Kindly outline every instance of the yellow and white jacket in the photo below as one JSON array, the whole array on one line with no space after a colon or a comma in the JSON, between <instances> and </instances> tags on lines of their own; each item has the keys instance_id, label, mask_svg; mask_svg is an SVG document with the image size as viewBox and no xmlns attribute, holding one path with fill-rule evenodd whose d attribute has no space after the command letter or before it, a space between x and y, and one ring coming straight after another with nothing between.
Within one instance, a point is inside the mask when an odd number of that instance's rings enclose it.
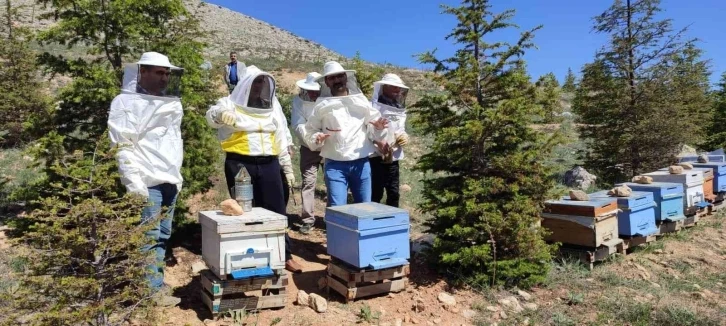
<instances>
[{"instance_id":1,"label":"yellow and white jacket","mask_svg":"<svg viewBox=\"0 0 726 326\"><path fill-rule=\"evenodd\" d=\"M271 76L254 66L249 66L246 70L242 79L230 96L219 99L216 104L210 107L206 114L207 123L213 128L217 129L218 139L224 151L249 156L278 156L283 169L292 171L290 156L287 150L289 145L287 136L288 130L286 124L275 111L274 105L280 103L274 98L273 107L268 109L252 108L237 103L247 103L251 83L259 75ZM225 125L216 120L223 111L231 111L235 113L236 120L234 126Z\"/></svg>"}]
</instances>

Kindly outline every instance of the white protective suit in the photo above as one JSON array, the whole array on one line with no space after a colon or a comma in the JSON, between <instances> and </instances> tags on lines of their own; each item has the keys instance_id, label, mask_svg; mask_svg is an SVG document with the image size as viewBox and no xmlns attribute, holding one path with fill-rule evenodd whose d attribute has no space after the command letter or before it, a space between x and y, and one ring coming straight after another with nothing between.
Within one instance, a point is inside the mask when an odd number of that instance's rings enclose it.
<instances>
[{"instance_id":1,"label":"white protective suit","mask_svg":"<svg viewBox=\"0 0 726 326\"><path fill-rule=\"evenodd\" d=\"M333 97L330 88L326 85L323 76L318 80L321 85L321 93L317 101L312 114L305 125L305 142L309 149L315 151L320 150L322 157L338 161L350 161L367 157L376 152L373 140L384 140L388 129L378 130L369 122L378 120L381 116L380 112L372 107L371 103L360 90L353 72L347 71L347 84L349 95ZM331 135L321 145L316 143L317 136L322 133Z\"/></svg>"},{"instance_id":2,"label":"white protective suit","mask_svg":"<svg viewBox=\"0 0 726 326\"><path fill-rule=\"evenodd\" d=\"M218 130L218 138L224 151L249 156L278 156L283 170L292 173L292 163L287 149L289 145L289 131L279 103L274 94L274 77L254 66L248 66L240 80L230 96L219 99L216 104L207 111L206 118L209 125ZM257 76L266 76L269 84L263 93L272 98L271 108L255 108L247 105L251 86ZM221 113L227 111L234 112L235 118L235 126L227 126L217 120Z\"/></svg>"},{"instance_id":3,"label":"white protective suit","mask_svg":"<svg viewBox=\"0 0 726 326\"><path fill-rule=\"evenodd\" d=\"M404 158L404 154L402 146L396 145L396 138L401 134L406 133L405 128L407 113L406 115L405 100L405 93L404 93L402 102L400 101L403 107L399 108L381 103L378 102L379 98L382 93L382 87L387 83L379 81L374 83L374 89L372 99L372 105L381 113L382 117L388 120L388 132L386 138L387 143L393 147L393 159L395 162ZM373 156L380 156L380 153L376 152ZM406 85L395 85L403 88ZM401 90L403 92L407 92L407 88Z\"/></svg>"},{"instance_id":4,"label":"white protective suit","mask_svg":"<svg viewBox=\"0 0 726 326\"><path fill-rule=\"evenodd\" d=\"M119 145L117 156L122 182L130 193L136 193L148 198L148 187L166 183L175 184L180 191L183 180L180 171L183 160L183 146L180 127L183 115L181 100L177 97L163 97L137 93L137 80L139 67L135 64L125 66L121 94L115 97L111 104L108 123L110 140L113 145Z\"/></svg>"},{"instance_id":5,"label":"white protective suit","mask_svg":"<svg viewBox=\"0 0 726 326\"><path fill-rule=\"evenodd\" d=\"M303 100L300 96L294 96L292 105L291 122L295 135L300 141L302 146L309 148L305 141L305 125L312 114L315 106L317 102L307 101Z\"/></svg>"}]
</instances>

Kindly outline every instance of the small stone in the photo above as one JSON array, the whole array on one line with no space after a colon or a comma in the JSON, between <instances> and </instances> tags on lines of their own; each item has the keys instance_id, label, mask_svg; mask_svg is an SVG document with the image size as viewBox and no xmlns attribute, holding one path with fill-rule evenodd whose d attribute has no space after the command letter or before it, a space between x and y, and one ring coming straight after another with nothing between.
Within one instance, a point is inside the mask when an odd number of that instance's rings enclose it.
<instances>
[{"instance_id":1,"label":"small stone","mask_svg":"<svg viewBox=\"0 0 726 326\"><path fill-rule=\"evenodd\" d=\"M528 310L535 311L539 308L538 307L535 303L525 303L523 306L524 308Z\"/></svg>"},{"instance_id":2,"label":"small stone","mask_svg":"<svg viewBox=\"0 0 726 326\"><path fill-rule=\"evenodd\" d=\"M388 294L388 297L393 298L397 297L396 296L396 294L392 292Z\"/></svg>"},{"instance_id":3,"label":"small stone","mask_svg":"<svg viewBox=\"0 0 726 326\"><path fill-rule=\"evenodd\" d=\"M652 282L651 281L651 285L657 288L661 288L661 287L658 283Z\"/></svg>"},{"instance_id":4,"label":"small stone","mask_svg":"<svg viewBox=\"0 0 726 326\"><path fill-rule=\"evenodd\" d=\"M586 281L589 282L593 282L596 281L592 278L587 278Z\"/></svg>"},{"instance_id":5,"label":"small stone","mask_svg":"<svg viewBox=\"0 0 726 326\"><path fill-rule=\"evenodd\" d=\"M476 311L469 309L465 309L462 313L463 316L468 319L472 319L476 317L477 313Z\"/></svg>"},{"instance_id":6,"label":"small stone","mask_svg":"<svg viewBox=\"0 0 726 326\"><path fill-rule=\"evenodd\" d=\"M523 320L522 325L529 325L530 323L530 319L527 317Z\"/></svg>"},{"instance_id":7,"label":"small stone","mask_svg":"<svg viewBox=\"0 0 726 326\"><path fill-rule=\"evenodd\" d=\"M570 190L569 193L570 200L571 199L575 201L588 201L589 199L589 197L584 191L580 190Z\"/></svg>"},{"instance_id":8,"label":"small stone","mask_svg":"<svg viewBox=\"0 0 726 326\"><path fill-rule=\"evenodd\" d=\"M689 170L693 169L693 165L691 163L687 162L682 162L677 165L680 166L685 170Z\"/></svg>"},{"instance_id":9,"label":"small stone","mask_svg":"<svg viewBox=\"0 0 726 326\"><path fill-rule=\"evenodd\" d=\"M494 306L487 306L486 308L488 311L495 312L499 311L499 308Z\"/></svg>"},{"instance_id":10,"label":"small stone","mask_svg":"<svg viewBox=\"0 0 726 326\"><path fill-rule=\"evenodd\" d=\"M662 254L665 252L661 249L657 249L652 252L655 254Z\"/></svg>"},{"instance_id":11,"label":"small stone","mask_svg":"<svg viewBox=\"0 0 726 326\"><path fill-rule=\"evenodd\" d=\"M707 155L706 154L702 154L698 156L697 161L699 163L708 163L709 161L709 159Z\"/></svg>"},{"instance_id":12,"label":"small stone","mask_svg":"<svg viewBox=\"0 0 726 326\"><path fill-rule=\"evenodd\" d=\"M207 269L206 264L202 261L198 261L193 264L192 264L191 268L192 272L194 275L198 275L201 271Z\"/></svg>"},{"instance_id":13,"label":"small stone","mask_svg":"<svg viewBox=\"0 0 726 326\"><path fill-rule=\"evenodd\" d=\"M693 285L692 283L692 287L697 290L701 290L702 289L700 285L694 283Z\"/></svg>"},{"instance_id":14,"label":"small stone","mask_svg":"<svg viewBox=\"0 0 726 326\"><path fill-rule=\"evenodd\" d=\"M456 299L452 296L446 293L442 292L443 293L439 293L438 298L439 301L447 305L451 306L455 306L456 304Z\"/></svg>"},{"instance_id":15,"label":"small stone","mask_svg":"<svg viewBox=\"0 0 726 326\"><path fill-rule=\"evenodd\" d=\"M310 296L305 291L301 290L297 292L297 299L296 301L298 305L307 306L310 304Z\"/></svg>"},{"instance_id":16,"label":"small stone","mask_svg":"<svg viewBox=\"0 0 726 326\"><path fill-rule=\"evenodd\" d=\"M411 186L407 184L404 184L400 186L400 191L404 192L408 192L412 191L412 190Z\"/></svg>"},{"instance_id":17,"label":"small stone","mask_svg":"<svg viewBox=\"0 0 726 326\"><path fill-rule=\"evenodd\" d=\"M521 296L524 300L529 301L532 299L532 295L524 291L520 290L516 293L520 296Z\"/></svg>"},{"instance_id":18,"label":"small stone","mask_svg":"<svg viewBox=\"0 0 726 326\"><path fill-rule=\"evenodd\" d=\"M654 299L654 296L652 294L648 293L645 295L646 298L650 300Z\"/></svg>"},{"instance_id":19,"label":"small stone","mask_svg":"<svg viewBox=\"0 0 726 326\"><path fill-rule=\"evenodd\" d=\"M513 312L518 313L522 312L524 310L520 304L517 298L513 296L511 296L504 299L499 300L499 303L513 311Z\"/></svg>"},{"instance_id":20,"label":"small stone","mask_svg":"<svg viewBox=\"0 0 726 326\"><path fill-rule=\"evenodd\" d=\"M653 181L652 177L648 176L635 176L632 180L632 182L640 184L651 184Z\"/></svg>"},{"instance_id":21,"label":"small stone","mask_svg":"<svg viewBox=\"0 0 726 326\"><path fill-rule=\"evenodd\" d=\"M422 312L425 311L426 307L426 306L422 298L419 297L414 300L414 311L418 312Z\"/></svg>"},{"instance_id":22,"label":"small stone","mask_svg":"<svg viewBox=\"0 0 726 326\"><path fill-rule=\"evenodd\" d=\"M398 317L395 321L395 326L402 326L403 324L403 320L399 318Z\"/></svg>"},{"instance_id":23,"label":"small stone","mask_svg":"<svg viewBox=\"0 0 726 326\"><path fill-rule=\"evenodd\" d=\"M411 321L411 316L408 314L407 313L404 317L403 321L405 322L403 323L410 323Z\"/></svg>"},{"instance_id":24,"label":"small stone","mask_svg":"<svg viewBox=\"0 0 726 326\"><path fill-rule=\"evenodd\" d=\"M442 321L442 319L440 318L435 319L433 320L434 324L438 324L437 325L441 323Z\"/></svg>"},{"instance_id":25,"label":"small stone","mask_svg":"<svg viewBox=\"0 0 726 326\"><path fill-rule=\"evenodd\" d=\"M327 287L327 278L325 277L320 277L322 278L318 279L318 289L321 290Z\"/></svg>"},{"instance_id":26,"label":"small stone","mask_svg":"<svg viewBox=\"0 0 726 326\"><path fill-rule=\"evenodd\" d=\"M682 166L677 166L678 165L674 166L669 166L668 170L670 174L682 174L684 169Z\"/></svg>"},{"instance_id":27,"label":"small stone","mask_svg":"<svg viewBox=\"0 0 726 326\"><path fill-rule=\"evenodd\" d=\"M508 317L504 310L503 310L499 312L499 315L501 319L507 319Z\"/></svg>"},{"instance_id":28,"label":"small stone","mask_svg":"<svg viewBox=\"0 0 726 326\"><path fill-rule=\"evenodd\" d=\"M457 314L461 311L457 308L450 308L450 311L453 313Z\"/></svg>"},{"instance_id":29,"label":"small stone","mask_svg":"<svg viewBox=\"0 0 726 326\"><path fill-rule=\"evenodd\" d=\"M607 193L609 196L624 197L629 197L632 193L632 189L630 188L626 185L624 185L617 187L613 188Z\"/></svg>"},{"instance_id":30,"label":"small stone","mask_svg":"<svg viewBox=\"0 0 726 326\"><path fill-rule=\"evenodd\" d=\"M236 200L232 199L228 199L220 203L221 208L223 215L232 216L236 216L243 215L244 212L242 208L237 202Z\"/></svg>"},{"instance_id":31,"label":"small stone","mask_svg":"<svg viewBox=\"0 0 726 326\"><path fill-rule=\"evenodd\" d=\"M321 296L317 294L310 294L310 307L314 309L315 311L319 313L323 313L327 311L327 301Z\"/></svg>"},{"instance_id":32,"label":"small stone","mask_svg":"<svg viewBox=\"0 0 726 326\"><path fill-rule=\"evenodd\" d=\"M716 285L720 287L723 287L723 283L721 282L717 282Z\"/></svg>"},{"instance_id":33,"label":"small stone","mask_svg":"<svg viewBox=\"0 0 726 326\"><path fill-rule=\"evenodd\" d=\"M411 318L411 323L415 324L419 324L420 322L419 320L415 318Z\"/></svg>"},{"instance_id":34,"label":"small stone","mask_svg":"<svg viewBox=\"0 0 726 326\"><path fill-rule=\"evenodd\" d=\"M205 319L203 322L204 325L211 325L215 323L215 321L210 319Z\"/></svg>"}]
</instances>

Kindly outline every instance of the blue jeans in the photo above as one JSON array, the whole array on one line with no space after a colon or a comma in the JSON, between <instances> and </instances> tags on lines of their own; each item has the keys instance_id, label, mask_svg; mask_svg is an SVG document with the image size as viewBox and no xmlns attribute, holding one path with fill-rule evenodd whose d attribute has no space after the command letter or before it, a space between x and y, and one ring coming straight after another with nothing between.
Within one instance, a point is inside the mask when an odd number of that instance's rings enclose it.
<instances>
[{"instance_id":1,"label":"blue jeans","mask_svg":"<svg viewBox=\"0 0 726 326\"><path fill-rule=\"evenodd\" d=\"M371 202L371 171L368 158L363 158L352 161L338 161L326 159L324 167L325 183L327 188L328 206L347 205L347 195L349 187L354 199L354 203Z\"/></svg>"},{"instance_id":2,"label":"blue jeans","mask_svg":"<svg viewBox=\"0 0 726 326\"><path fill-rule=\"evenodd\" d=\"M178 192L176 185L166 183L148 188L149 195L148 204L142 211L142 224L152 222L154 224L153 228L146 232L146 236L151 238L151 244L143 247L142 251L147 252L154 251L155 261L147 266L147 278L153 291L158 291L163 285L163 268L167 242L171 235L172 227L173 214ZM162 208L168 208L163 216L159 219L153 219L161 213Z\"/></svg>"}]
</instances>

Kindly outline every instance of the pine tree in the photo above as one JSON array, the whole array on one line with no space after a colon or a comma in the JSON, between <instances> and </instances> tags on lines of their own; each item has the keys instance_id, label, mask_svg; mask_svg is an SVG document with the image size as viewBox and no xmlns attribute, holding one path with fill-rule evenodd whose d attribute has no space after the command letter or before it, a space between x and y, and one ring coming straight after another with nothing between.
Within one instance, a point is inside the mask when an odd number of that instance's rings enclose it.
<instances>
[{"instance_id":1,"label":"pine tree","mask_svg":"<svg viewBox=\"0 0 726 326\"><path fill-rule=\"evenodd\" d=\"M553 249L542 240L542 229L536 225L547 191L555 185L548 177L551 171L542 164L557 141L529 127L534 117L542 113L521 57L532 44L533 33L541 27L523 32L516 43L487 42L493 32L514 27L510 21L514 14L513 9L497 14L491 12L488 0L464 0L460 7L442 6L444 13L453 15L459 20L456 28L447 36L460 45L453 58L437 59L434 51L420 54L420 63L434 65L434 79L445 90L444 94L427 94L412 108L416 115L415 125L421 126L423 132L434 136L434 143L417 164L417 170L433 173L424 183L422 210L432 213L433 217L427 225L435 238L429 256L439 270L462 281L483 285L498 284L529 286L544 281Z\"/></svg>"},{"instance_id":2,"label":"pine tree","mask_svg":"<svg viewBox=\"0 0 726 326\"><path fill-rule=\"evenodd\" d=\"M212 185L209 177L215 173L218 159L218 146L213 133L204 120L204 113L209 105L223 94L218 94L202 68L204 44L199 41L203 35L198 21L187 12L181 0L157 1L132 0L128 1L92 1L82 2L63 0L40 0L54 9L43 18L58 17L58 23L41 33L38 38L42 44L61 44L73 49L83 44L87 54L77 60L54 53L45 52L40 57L40 61L50 73L67 75L73 78L72 82L60 91L57 110L47 117L39 115L34 122L36 137L42 137L52 130L58 131L64 138L64 148L69 152L79 149L87 152L95 145L92 139L97 139L105 132L111 100L119 93L124 64L137 61L142 52L156 51L167 55L174 64L185 69L181 84L184 115L181 127L185 153L182 169L184 184L180 198L207 189ZM179 209L176 216L182 216L184 209ZM178 205L183 206L183 201L179 200Z\"/></svg>"},{"instance_id":3,"label":"pine tree","mask_svg":"<svg viewBox=\"0 0 726 326\"><path fill-rule=\"evenodd\" d=\"M555 123L561 120L560 115L563 111L561 100L561 90L555 75L553 73L549 73L537 79L539 80L535 84L537 92L536 94L537 102L542 108L544 116L544 123Z\"/></svg>"},{"instance_id":4,"label":"pine tree","mask_svg":"<svg viewBox=\"0 0 726 326\"><path fill-rule=\"evenodd\" d=\"M41 91L44 85L38 80L35 58L36 54L31 50L30 46L33 36L29 28L19 26L20 17L17 7L14 7L11 0L5 0L3 7L4 11L0 17L0 137L0 146L14 146L19 145L30 140L24 124L32 115L45 114L50 107L49 97Z\"/></svg>"},{"instance_id":5,"label":"pine tree","mask_svg":"<svg viewBox=\"0 0 726 326\"><path fill-rule=\"evenodd\" d=\"M576 77L573 72L571 68L568 68L568 72L565 78L565 81L562 87L562 91L570 93L574 93L576 89Z\"/></svg>"},{"instance_id":6,"label":"pine tree","mask_svg":"<svg viewBox=\"0 0 726 326\"><path fill-rule=\"evenodd\" d=\"M373 89L373 83L379 80L383 76L384 72L382 68L378 66L374 66L370 65L363 61L360 55L360 52L356 52L355 56L352 60L352 65L351 69L356 71L356 78L358 82L360 89L369 99L372 95Z\"/></svg>"},{"instance_id":7,"label":"pine tree","mask_svg":"<svg viewBox=\"0 0 726 326\"><path fill-rule=\"evenodd\" d=\"M696 144L703 136L704 108L695 108L691 102L701 105L708 101L704 82L709 76L706 63L700 59L700 52L691 41L681 41L684 30L673 32L671 20L655 20L660 11L659 0L617 1L609 9L595 19L595 31L610 34L610 45L597 52L595 61L585 66L574 103L574 110L580 117L581 135L590 142L590 149L585 154L585 162L606 184L629 180L632 176L667 166L682 144Z\"/></svg>"},{"instance_id":8,"label":"pine tree","mask_svg":"<svg viewBox=\"0 0 726 326\"><path fill-rule=\"evenodd\" d=\"M54 155L64 152L63 137L52 131L43 141L44 146L36 148L38 154L50 160L48 164L54 172L54 182L50 183L47 192L54 195L43 197L37 204L38 208L24 218L32 227L18 241L24 245L17 258L25 261L28 272L22 275L21 284L12 295L11 301L16 312L5 318L26 319L30 314L32 324L45 325L118 325L132 317L136 311L149 305L150 289L145 280L146 265L153 260L140 249L149 242L144 233L151 224L139 225L144 199L134 194L121 195L123 191L119 179L114 149L110 148L107 136L95 143L96 148L91 152L77 151L69 155Z\"/></svg>"},{"instance_id":9,"label":"pine tree","mask_svg":"<svg viewBox=\"0 0 726 326\"><path fill-rule=\"evenodd\" d=\"M726 73L723 73L718 84L718 88L712 94L712 104L710 108L712 111L712 118L707 128L707 139L700 147L706 150L712 150L726 147Z\"/></svg>"}]
</instances>

